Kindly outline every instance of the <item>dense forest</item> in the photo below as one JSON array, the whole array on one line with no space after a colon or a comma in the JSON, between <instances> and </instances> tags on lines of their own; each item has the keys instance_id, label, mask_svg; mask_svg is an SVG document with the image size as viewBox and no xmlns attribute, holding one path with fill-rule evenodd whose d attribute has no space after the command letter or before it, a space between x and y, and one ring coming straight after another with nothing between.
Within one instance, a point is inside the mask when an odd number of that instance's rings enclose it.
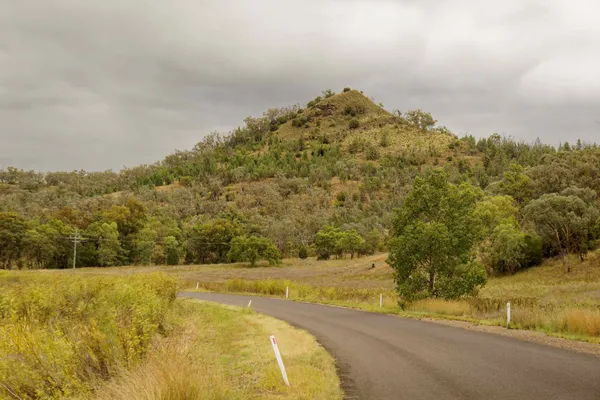
<instances>
[{"instance_id":1,"label":"dense forest","mask_svg":"<svg viewBox=\"0 0 600 400\"><path fill-rule=\"evenodd\" d=\"M282 257L354 257L390 249L396 215L416 182L441 173L450 185L470 188L477 223L469 226L476 234L475 258L491 273L512 273L540 262L544 257L563 256L567 270L570 252L582 256L595 247L600 234L597 193L600 189L600 148L595 144L578 142L551 146L540 142L526 143L495 134L479 140L472 136L458 137L422 110L388 112L358 91L347 88L337 95L329 89L305 105L268 110L261 117L247 117L242 126L227 134L210 133L191 150L175 152L159 162L119 171L89 172L82 171L42 173L11 168L0 170L0 268L67 268L73 263L73 235L80 234L84 240L78 247L77 266L104 266L249 261L252 265L262 258L275 264Z\"/></svg>"}]
</instances>

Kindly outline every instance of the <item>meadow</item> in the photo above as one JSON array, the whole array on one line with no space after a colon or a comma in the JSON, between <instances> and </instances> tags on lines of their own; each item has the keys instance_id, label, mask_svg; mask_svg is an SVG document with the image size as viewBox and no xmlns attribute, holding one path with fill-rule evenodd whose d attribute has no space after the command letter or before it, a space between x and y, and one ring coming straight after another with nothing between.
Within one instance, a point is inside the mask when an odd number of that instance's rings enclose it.
<instances>
[{"instance_id":1,"label":"meadow","mask_svg":"<svg viewBox=\"0 0 600 400\"><path fill-rule=\"evenodd\" d=\"M600 252L591 252L584 262L573 256L571 261L573 266L572 272L566 274L560 260L548 260L541 265L510 276L492 277L476 297L457 301L430 299L398 306L398 298L394 289L393 271L385 262L387 255L382 253L373 256L351 259L347 258L327 261L287 259L278 268L262 265L250 269L245 264L157 267L134 267L81 269L78 273L107 274L135 274L145 271L160 270L179 279L184 288L194 290L197 284L201 290L283 297L288 286L290 299L365 309L371 311L392 313L415 318L428 317L463 320L488 325L506 325L506 303L511 302L511 328L535 330L558 336L600 343ZM383 307L379 307L379 295L383 294Z\"/></svg>"}]
</instances>

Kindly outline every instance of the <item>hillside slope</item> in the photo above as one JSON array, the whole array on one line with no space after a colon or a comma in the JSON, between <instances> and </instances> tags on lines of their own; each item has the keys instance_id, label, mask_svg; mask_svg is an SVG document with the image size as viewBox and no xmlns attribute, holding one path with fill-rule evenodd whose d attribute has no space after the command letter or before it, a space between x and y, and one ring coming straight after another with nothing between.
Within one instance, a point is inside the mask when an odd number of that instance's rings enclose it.
<instances>
[{"instance_id":1,"label":"hillside slope","mask_svg":"<svg viewBox=\"0 0 600 400\"><path fill-rule=\"evenodd\" d=\"M417 177L427 175L433 168L444 168L452 183L468 182L484 190L485 195L509 195L522 207L530 200L574 186L600 191L600 150L593 144L564 145L559 149L539 143L528 144L495 135L477 140L472 136L457 137L427 113L420 110L388 112L357 90L344 89L339 95L327 90L304 106L294 106L267 110L262 116L246 118L242 126L225 135L209 134L191 150L174 152L158 163L121 170L91 173L85 171L41 173L10 168L0 171L0 240L6 251L0 252L0 267L64 267L72 263L72 244L68 239L78 229L88 240L79 249L77 264L83 266L164 263L227 262L228 242L235 236L261 236L270 239L284 256L295 256L302 247L312 254L315 234L327 224L347 232L355 231L365 242L360 254L385 250L395 208L399 207Z\"/></svg>"}]
</instances>

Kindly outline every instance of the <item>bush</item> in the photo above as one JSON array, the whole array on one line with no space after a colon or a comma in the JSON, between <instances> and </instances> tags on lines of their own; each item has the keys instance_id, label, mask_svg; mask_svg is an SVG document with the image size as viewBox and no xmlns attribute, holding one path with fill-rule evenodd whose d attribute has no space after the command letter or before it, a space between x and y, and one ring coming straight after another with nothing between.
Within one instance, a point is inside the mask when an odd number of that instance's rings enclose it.
<instances>
[{"instance_id":1,"label":"bush","mask_svg":"<svg viewBox=\"0 0 600 400\"><path fill-rule=\"evenodd\" d=\"M374 146L370 144L365 148L365 156L367 160L374 161L378 159L379 159L379 153L378 149Z\"/></svg>"},{"instance_id":2,"label":"bush","mask_svg":"<svg viewBox=\"0 0 600 400\"><path fill-rule=\"evenodd\" d=\"M356 129L358 128L360 124L358 120L356 119L352 119L349 123L349 128L352 129Z\"/></svg>"},{"instance_id":3,"label":"bush","mask_svg":"<svg viewBox=\"0 0 600 400\"><path fill-rule=\"evenodd\" d=\"M387 133L383 133L383 134L380 140L380 146L386 148L384 147L388 147L390 144L389 140L389 136Z\"/></svg>"},{"instance_id":4,"label":"bush","mask_svg":"<svg viewBox=\"0 0 600 400\"><path fill-rule=\"evenodd\" d=\"M298 257L303 260L308 258L308 251L305 246L302 246L299 250Z\"/></svg>"},{"instance_id":5,"label":"bush","mask_svg":"<svg viewBox=\"0 0 600 400\"><path fill-rule=\"evenodd\" d=\"M348 92L352 89L348 87L347 87L346 86L343 90L344 93Z\"/></svg>"},{"instance_id":6,"label":"bush","mask_svg":"<svg viewBox=\"0 0 600 400\"><path fill-rule=\"evenodd\" d=\"M11 283L0 278L3 289L0 293L0 380L0 397L9 396L16 398L88 398L97 380L111 378L124 368L131 368L142 360L155 336L165 331L166 317L177 292L175 280L160 274L119 277L89 277L48 274L34 276L28 275L12 274L7 276Z\"/></svg>"}]
</instances>

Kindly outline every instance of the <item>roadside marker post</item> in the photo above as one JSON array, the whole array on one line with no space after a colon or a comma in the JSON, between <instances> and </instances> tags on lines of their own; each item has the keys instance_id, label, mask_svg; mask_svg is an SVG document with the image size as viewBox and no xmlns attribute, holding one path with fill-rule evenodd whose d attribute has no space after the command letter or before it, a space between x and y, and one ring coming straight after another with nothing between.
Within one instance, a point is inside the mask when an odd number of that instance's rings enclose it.
<instances>
[{"instance_id":1,"label":"roadside marker post","mask_svg":"<svg viewBox=\"0 0 600 400\"><path fill-rule=\"evenodd\" d=\"M273 335L270 336L270 340L281 372L284 381L287 386L291 386L290 385L286 372L281 356L276 339Z\"/></svg>"},{"instance_id":2,"label":"roadside marker post","mask_svg":"<svg viewBox=\"0 0 600 400\"><path fill-rule=\"evenodd\" d=\"M252 300L250 300L248 304L248 307L250 307L252 302Z\"/></svg>"},{"instance_id":3,"label":"roadside marker post","mask_svg":"<svg viewBox=\"0 0 600 400\"><path fill-rule=\"evenodd\" d=\"M382 308L382 294L380 294L380 308Z\"/></svg>"},{"instance_id":4,"label":"roadside marker post","mask_svg":"<svg viewBox=\"0 0 600 400\"><path fill-rule=\"evenodd\" d=\"M196 289L197 291L199 288L199 282L197 282Z\"/></svg>"},{"instance_id":5,"label":"roadside marker post","mask_svg":"<svg viewBox=\"0 0 600 400\"><path fill-rule=\"evenodd\" d=\"M507 302L507 306L506 304L507 310L507 327L509 327L511 318L511 313L510 302Z\"/></svg>"},{"instance_id":6,"label":"roadside marker post","mask_svg":"<svg viewBox=\"0 0 600 400\"><path fill-rule=\"evenodd\" d=\"M289 287L286 287L286 294L285 297L286 295L286 299L289 298Z\"/></svg>"}]
</instances>

